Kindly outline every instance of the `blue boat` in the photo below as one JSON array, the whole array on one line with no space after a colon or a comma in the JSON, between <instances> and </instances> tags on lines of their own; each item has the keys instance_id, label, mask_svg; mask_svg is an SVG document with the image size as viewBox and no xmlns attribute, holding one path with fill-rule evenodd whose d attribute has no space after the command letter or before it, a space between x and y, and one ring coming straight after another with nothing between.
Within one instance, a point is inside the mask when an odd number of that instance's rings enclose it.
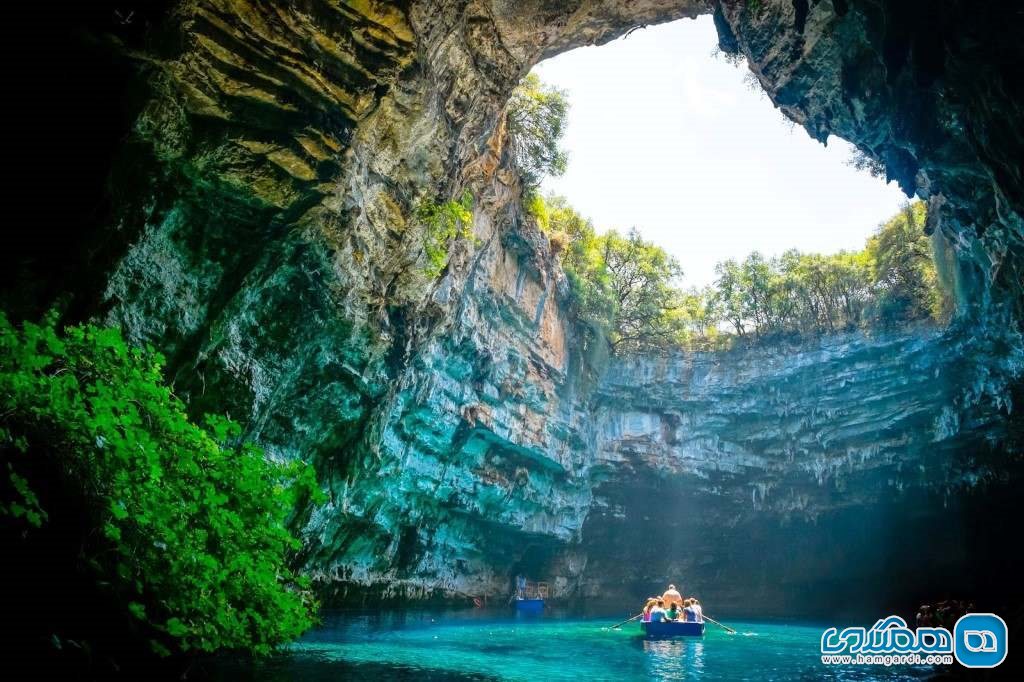
<instances>
[{"instance_id":1,"label":"blue boat","mask_svg":"<svg viewBox=\"0 0 1024 682\"><path fill-rule=\"evenodd\" d=\"M701 622L658 621L654 622L642 622L641 626L647 638L666 638L686 636L702 636L704 633L705 623Z\"/></svg>"},{"instance_id":2,"label":"blue boat","mask_svg":"<svg viewBox=\"0 0 1024 682\"><path fill-rule=\"evenodd\" d=\"M526 614L542 614L545 606L545 600L549 595L548 583L544 582L536 582L528 581L523 575L517 575L516 580L516 589L509 601L514 602L517 613Z\"/></svg>"},{"instance_id":3,"label":"blue boat","mask_svg":"<svg viewBox=\"0 0 1024 682\"><path fill-rule=\"evenodd\" d=\"M545 603L543 598L518 598L514 600L516 610L521 613L538 614L543 613Z\"/></svg>"}]
</instances>

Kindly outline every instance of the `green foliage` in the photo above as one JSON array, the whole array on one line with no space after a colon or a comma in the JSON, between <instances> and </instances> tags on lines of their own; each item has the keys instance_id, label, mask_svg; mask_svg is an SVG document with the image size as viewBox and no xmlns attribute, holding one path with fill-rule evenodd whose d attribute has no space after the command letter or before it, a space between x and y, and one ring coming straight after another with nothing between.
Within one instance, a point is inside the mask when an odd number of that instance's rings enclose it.
<instances>
[{"instance_id":1,"label":"green foliage","mask_svg":"<svg viewBox=\"0 0 1024 682\"><path fill-rule=\"evenodd\" d=\"M469 237L472 220L473 196L467 188L458 200L452 200L439 204L428 201L421 202L416 209L416 219L425 226L426 232L424 242L424 248L427 259L425 274L431 279L435 278L442 272L448 261L451 243L458 237Z\"/></svg>"},{"instance_id":2,"label":"green foliage","mask_svg":"<svg viewBox=\"0 0 1024 682\"><path fill-rule=\"evenodd\" d=\"M523 204L527 213L535 219L540 230L546 233L550 233L552 229L551 222L551 208L545 198L536 192L532 191L524 194Z\"/></svg>"},{"instance_id":3,"label":"green foliage","mask_svg":"<svg viewBox=\"0 0 1024 682\"><path fill-rule=\"evenodd\" d=\"M566 243L589 243L596 237L596 233L591 222L576 211L564 197L555 195L545 197L535 194L530 194L530 211L536 217L542 230Z\"/></svg>"},{"instance_id":4,"label":"green foliage","mask_svg":"<svg viewBox=\"0 0 1024 682\"><path fill-rule=\"evenodd\" d=\"M792 250L770 259L755 251L742 261L728 260L716 265L717 280L713 286L683 291L678 286L680 267L664 250L643 240L635 230L624 236L612 230L602 235L561 197L542 197L530 194L528 209L557 248L571 290L571 309L593 338L603 338L616 353L678 348L713 350L728 347L736 337L762 339L783 335L815 335L929 319L940 322L948 320L953 304L936 272L930 239L924 234L925 204L908 204L898 215L885 223L862 251L823 255Z\"/></svg>"},{"instance_id":5,"label":"green foliage","mask_svg":"<svg viewBox=\"0 0 1024 682\"><path fill-rule=\"evenodd\" d=\"M625 237L611 230L600 238L600 245L603 251L602 264L607 289L610 295L613 314L609 339L615 352L649 350L665 347L678 340L679 328L677 311L681 306L679 291L673 284L683 275L678 262L663 249L642 239L634 228Z\"/></svg>"},{"instance_id":6,"label":"green foliage","mask_svg":"<svg viewBox=\"0 0 1024 682\"><path fill-rule=\"evenodd\" d=\"M678 338L679 345L685 348L706 351L727 349L730 342L729 335L718 329L722 316L721 303L710 286L699 289L691 288L681 295L682 306L677 314L677 325L682 328Z\"/></svg>"},{"instance_id":7,"label":"green foliage","mask_svg":"<svg viewBox=\"0 0 1024 682\"><path fill-rule=\"evenodd\" d=\"M609 277L604 261L604 250L601 237L597 235L591 223L580 215L561 197L553 197L548 200L548 211L550 218L550 231L553 243L561 244L559 255L569 283L571 312L588 331L587 343L605 342L610 336L615 323L615 307L611 297Z\"/></svg>"},{"instance_id":8,"label":"green foliage","mask_svg":"<svg viewBox=\"0 0 1024 682\"><path fill-rule=\"evenodd\" d=\"M26 324L19 331L0 313L0 445L7 479L0 487L5 524L23 524L22 533L40 533L52 522L69 493L82 503L81 537L73 538L74 550L109 602L121 604L132 630L160 654L228 649L267 653L277 644L296 637L311 625L312 602L307 582L289 569L286 558L300 546L286 526L298 503L319 495L311 469L304 465L271 463L256 446L240 442L240 427L227 419L210 416L202 428L189 421L184 407L162 380L161 358L152 352L127 347L117 330L85 325L57 332L53 316L40 325Z\"/></svg>"},{"instance_id":9,"label":"green foliage","mask_svg":"<svg viewBox=\"0 0 1024 682\"><path fill-rule=\"evenodd\" d=\"M880 288L876 313L881 321L894 322L932 317L939 319L947 318L952 308L949 294L940 286L931 242L924 232L926 208L922 202L905 205L901 213L886 222L869 241L866 249L874 265L874 278Z\"/></svg>"},{"instance_id":10,"label":"green foliage","mask_svg":"<svg viewBox=\"0 0 1024 682\"><path fill-rule=\"evenodd\" d=\"M761 337L782 333L821 334L851 329L930 319L941 322L948 319L952 305L937 277L930 239L924 234L925 204L918 202L906 206L900 213L882 225L863 250L829 255L806 254L792 249L778 258L766 259L755 251L741 263L731 260L718 264L715 290L707 294L715 300L722 319L738 337L750 334Z\"/></svg>"},{"instance_id":11,"label":"green foliage","mask_svg":"<svg viewBox=\"0 0 1024 682\"><path fill-rule=\"evenodd\" d=\"M542 83L537 75L530 73L513 92L507 106L507 117L512 146L523 183L528 190L537 188L545 177L561 175L566 170L567 154L559 145L567 124L568 102L564 91Z\"/></svg>"},{"instance_id":12,"label":"green foliage","mask_svg":"<svg viewBox=\"0 0 1024 682\"><path fill-rule=\"evenodd\" d=\"M887 175L887 170L885 164L878 160L870 156L859 148L854 148L852 154L845 164L857 170L865 172L875 178L886 179Z\"/></svg>"},{"instance_id":13,"label":"green foliage","mask_svg":"<svg viewBox=\"0 0 1024 682\"><path fill-rule=\"evenodd\" d=\"M545 199L533 194L529 199L528 210L536 218L541 229L547 232L552 243L559 245L557 251L570 286L572 314L589 332L590 340L603 339L617 353L664 348L676 342L682 329L679 323L681 292L672 285L682 274L679 264L661 248L642 239L635 229L624 235L613 230L599 236L589 221L573 209L562 197L552 196Z\"/></svg>"},{"instance_id":14,"label":"green foliage","mask_svg":"<svg viewBox=\"0 0 1024 682\"><path fill-rule=\"evenodd\" d=\"M738 337L751 333L761 336L782 332L820 333L835 332L855 326L862 321L864 308L870 293L870 263L865 253L841 252L833 255L805 254L791 249L779 258L767 259L757 252L752 253L741 263L731 260L719 264L716 268L718 279L712 296L717 300L724 320Z\"/></svg>"},{"instance_id":15,"label":"green foliage","mask_svg":"<svg viewBox=\"0 0 1024 682\"><path fill-rule=\"evenodd\" d=\"M634 229L624 236L614 231L598 234L591 222L574 210L561 196L542 197L536 190L544 176L564 172L565 156L559 148L568 107L564 92L546 86L532 73L518 86L507 108L509 127L525 189L522 205L549 238L553 253L559 256L570 287L570 311L585 331L585 344L603 339L615 353L673 348L718 349L729 346L733 338L836 333L840 331L921 320L946 321L952 313L952 267L937 273L932 245L924 233L925 207L921 202L907 205L901 213L884 224L862 251L822 255L791 250L773 259L754 251L741 262L730 260L717 264L715 285L699 290L682 291L676 283L682 274L678 264L662 248L644 241ZM886 176L885 165L858 149L847 164L876 176ZM747 10L756 14L764 8L760 0L747 0Z\"/></svg>"}]
</instances>

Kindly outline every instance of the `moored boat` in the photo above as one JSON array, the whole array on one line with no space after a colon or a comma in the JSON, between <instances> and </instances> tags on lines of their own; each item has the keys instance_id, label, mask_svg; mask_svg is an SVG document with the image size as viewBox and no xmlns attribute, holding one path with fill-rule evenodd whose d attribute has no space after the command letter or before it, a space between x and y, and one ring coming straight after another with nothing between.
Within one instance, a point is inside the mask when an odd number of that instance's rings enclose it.
<instances>
[{"instance_id":1,"label":"moored boat","mask_svg":"<svg viewBox=\"0 0 1024 682\"><path fill-rule=\"evenodd\" d=\"M548 596L548 586L546 582L533 582L520 575L516 577L516 590L509 600L514 603L517 612L528 614L540 614L544 612L545 601Z\"/></svg>"},{"instance_id":2,"label":"moored boat","mask_svg":"<svg viewBox=\"0 0 1024 682\"><path fill-rule=\"evenodd\" d=\"M645 634L649 638L666 638L684 636L701 636L704 634L705 622L663 621L653 621L651 622L641 622L641 626Z\"/></svg>"},{"instance_id":3,"label":"moored boat","mask_svg":"<svg viewBox=\"0 0 1024 682\"><path fill-rule=\"evenodd\" d=\"M516 610L521 613L525 613L538 614L543 612L545 603L544 599L540 598L518 598L514 600Z\"/></svg>"}]
</instances>

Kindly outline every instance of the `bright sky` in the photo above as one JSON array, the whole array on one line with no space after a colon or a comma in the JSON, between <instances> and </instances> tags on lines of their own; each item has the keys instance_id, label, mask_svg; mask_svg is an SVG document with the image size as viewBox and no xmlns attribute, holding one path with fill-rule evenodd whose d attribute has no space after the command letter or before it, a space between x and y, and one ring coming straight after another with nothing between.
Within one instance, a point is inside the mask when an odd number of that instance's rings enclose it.
<instances>
[{"instance_id":1,"label":"bright sky","mask_svg":"<svg viewBox=\"0 0 1024 682\"><path fill-rule=\"evenodd\" d=\"M712 54L717 38L710 16L639 30L610 44L578 49L543 62L534 69L542 80L568 90L571 107L564 145L571 154L566 175L544 181L543 190L562 194L600 229L637 227L646 238L668 249L683 265L686 286L713 282L715 263L728 258L741 259L754 249L773 256L791 248L828 253L844 249L859 249L878 224L896 212L905 198L899 188L845 165L853 146L833 136L826 147L810 138L802 128L790 125L760 90L753 92L743 81L747 66L737 68Z\"/></svg>"}]
</instances>

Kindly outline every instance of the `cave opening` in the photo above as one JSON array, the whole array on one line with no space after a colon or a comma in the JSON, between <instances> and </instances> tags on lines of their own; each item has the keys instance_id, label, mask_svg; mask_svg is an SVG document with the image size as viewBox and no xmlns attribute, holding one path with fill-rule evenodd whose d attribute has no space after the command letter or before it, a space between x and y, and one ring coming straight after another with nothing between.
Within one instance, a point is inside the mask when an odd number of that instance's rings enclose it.
<instances>
[{"instance_id":1,"label":"cave opening","mask_svg":"<svg viewBox=\"0 0 1024 682\"><path fill-rule=\"evenodd\" d=\"M569 157L565 172L546 176L537 191L546 195L559 195L600 229L637 229L646 239L666 249L681 264L683 286L701 288L715 280L714 265L728 259L741 261L754 250L771 259L790 249L826 254L860 250L878 226L894 216L911 198L876 165L862 172L853 166L863 157L853 145L833 135L822 145L782 112L768 97L744 58L722 53L711 15L642 28L605 45L576 48L542 61L531 71L544 83L565 92L569 110L561 146Z\"/></svg>"}]
</instances>

